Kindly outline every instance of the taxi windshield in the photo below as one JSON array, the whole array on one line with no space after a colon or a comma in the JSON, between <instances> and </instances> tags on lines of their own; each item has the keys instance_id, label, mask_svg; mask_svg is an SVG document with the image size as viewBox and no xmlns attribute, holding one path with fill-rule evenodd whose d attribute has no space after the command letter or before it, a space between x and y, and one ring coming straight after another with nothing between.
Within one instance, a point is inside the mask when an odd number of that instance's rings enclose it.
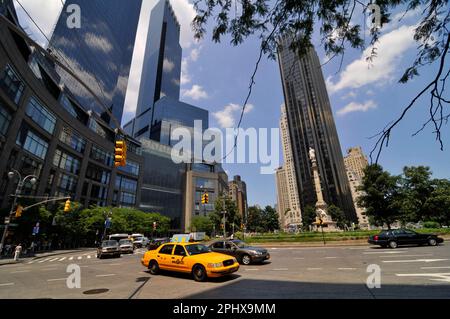
<instances>
[{"instance_id":1,"label":"taxi windshield","mask_svg":"<svg viewBox=\"0 0 450 319\"><path fill-rule=\"evenodd\" d=\"M185 247L189 255L195 255L205 253L207 253L211 251L207 246L200 244L194 244L190 245L186 245Z\"/></svg>"}]
</instances>

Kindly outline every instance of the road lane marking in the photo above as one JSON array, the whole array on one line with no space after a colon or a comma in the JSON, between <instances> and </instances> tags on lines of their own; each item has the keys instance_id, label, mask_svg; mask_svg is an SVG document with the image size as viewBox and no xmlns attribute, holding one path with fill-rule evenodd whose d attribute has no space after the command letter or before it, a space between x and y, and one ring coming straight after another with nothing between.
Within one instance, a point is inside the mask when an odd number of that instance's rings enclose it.
<instances>
[{"instance_id":1,"label":"road lane marking","mask_svg":"<svg viewBox=\"0 0 450 319\"><path fill-rule=\"evenodd\" d=\"M48 271L57 270L57 268L44 268L46 269L41 269L41 271Z\"/></svg>"},{"instance_id":2,"label":"road lane marking","mask_svg":"<svg viewBox=\"0 0 450 319\"><path fill-rule=\"evenodd\" d=\"M329 256L331 257L323 257L326 259L335 259L339 257Z\"/></svg>"},{"instance_id":3,"label":"road lane marking","mask_svg":"<svg viewBox=\"0 0 450 319\"><path fill-rule=\"evenodd\" d=\"M50 279L46 280L49 282L56 281L63 281L64 279L64 281L68 279L66 278L58 278L54 279Z\"/></svg>"},{"instance_id":4,"label":"road lane marking","mask_svg":"<svg viewBox=\"0 0 450 319\"><path fill-rule=\"evenodd\" d=\"M395 250L397 251L385 251L369 252L363 252L363 254L399 254L407 252L408 251L401 251Z\"/></svg>"},{"instance_id":5,"label":"road lane marking","mask_svg":"<svg viewBox=\"0 0 450 319\"><path fill-rule=\"evenodd\" d=\"M20 271L16 271L10 272L11 274L22 273L30 272L30 270L22 270Z\"/></svg>"},{"instance_id":6,"label":"road lane marking","mask_svg":"<svg viewBox=\"0 0 450 319\"><path fill-rule=\"evenodd\" d=\"M88 255L87 258L90 259L91 259L91 255Z\"/></svg>"},{"instance_id":7,"label":"road lane marking","mask_svg":"<svg viewBox=\"0 0 450 319\"><path fill-rule=\"evenodd\" d=\"M438 261L447 261L450 259L416 259L414 260L397 260L381 261L384 263L398 263L419 262L426 262L426 263Z\"/></svg>"},{"instance_id":8,"label":"road lane marking","mask_svg":"<svg viewBox=\"0 0 450 319\"><path fill-rule=\"evenodd\" d=\"M80 256L76 259L81 260L82 258L82 256Z\"/></svg>"},{"instance_id":9,"label":"road lane marking","mask_svg":"<svg viewBox=\"0 0 450 319\"><path fill-rule=\"evenodd\" d=\"M450 269L450 266L446 266L438 267L440 266L437 266L433 267L421 267L421 269Z\"/></svg>"},{"instance_id":10,"label":"road lane marking","mask_svg":"<svg viewBox=\"0 0 450 319\"><path fill-rule=\"evenodd\" d=\"M286 271L289 269L287 268L278 268L274 269L271 270L275 271Z\"/></svg>"},{"instance_id":11,"label":"road lane marking","mask_svg":"<svg viewBox=\"0 0 450 319\"><path fill-rule=\"evenodd\" d=\"M394 255L388 256L390 255L383 256L379 256L379 258L386 258L403 257L420 257L433 256L433 254L424 254L420 255Z\"/></svg>"},{"instance_id":12,"label":"road lane marking","mask_svg":"<svg viewBox=\"0 0 450 319\"><path fill-rule=\"evenodd\" d=\"M32 264L36 261L31 261L26 264Z\"/></svg>"},{"instance_id":13,"label":"road lane marking","mask_svg":"<svg viewBox=\"0 0 450 319\"><path fill-rule=\"evenodd\" d=\"M401 277L433 277L428 279L430 280L435 281L449 282L450 284L450 273L420 273L416 274L396 274L396 276Z\"/></svg>"},{"instance_id":14,"label":"road lane marking","mask_svg":"<svg viewBox=\"0 0 450 319\"><path fill-rule=\"evenodd\" d=\"M57 260L61 257L56 257L58 258L54 258L50 260L48 261L51 262L52 262Z\"/></svg>"},{"instance_id":15,"label":"road lane marking","mask_svg":"<svg viewBox=\"0 0 450 319\"><path fill-rule=\"evenodd\" d=\"M47 261L51 259L52 258L49 258L42 260L37 263L42 263Z\"/></svg>"},{"instance_id":16,"label":"road lane marking","mask_svg":"<svg viewBox=\"0 0 450 319\"><path fill-rule=\"evenodd\" d=\"M338 268L338 270L355 270L358 268Z\"/></svg>"},{"instance_id":17,"label":"road lane marking","mask_svg":"<svg viewBox=\"0 0 450 319\"><path fill-rule=\"evenodd\" d=\"M2 283L4 284L0 284L0 287L5 286L11 286L15 284L13 283Z\"/></svg>"},{"instance_id":18,"label":"road lane marking","mask_svg":"<svg viewBox=\"0 0 450 319\"><path fill-rule=\"evenodd\" d=\"M58 260L61 261L62 261L66 259L68 257L62 257L62 258Z\"/></svg>"},{"instance_id":19,"label":"road lane marking","mask_svg":"<svg viewBox=\"0 0 450 319\"><path fill-rule=\"evenodd\" d=\"M75 258L73 256L69 258L69 260L73 260Z\"/></svg>"},{"instance_id":20,"label":"road lane marking","mask_svg":"<svg viewBox=\"0 0 450 319\"><path fill-rule=\"evenodd\" d=\"M105 277L114 276L117 274L106 274L102 275L96 275L96 277Z\"/></svg>"}]
</instances>

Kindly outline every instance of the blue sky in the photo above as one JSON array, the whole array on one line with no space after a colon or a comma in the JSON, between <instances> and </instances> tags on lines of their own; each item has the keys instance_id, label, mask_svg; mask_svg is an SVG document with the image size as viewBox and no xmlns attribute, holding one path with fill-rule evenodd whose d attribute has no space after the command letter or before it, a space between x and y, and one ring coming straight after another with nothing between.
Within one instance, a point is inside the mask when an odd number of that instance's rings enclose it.
<instances>
[{"instance_id":1,"label":"blue sky","mask_svg":"<svg viewBox=\"0 0 450 319\"><path fill-rule=\"evenodd\" d=\"M394 16L394 22L384 28L377 57L371 67L364 59L365 52L357 50L347 50L342 68L339 73L339 59L335 59L322 69L328 84L330 99L343 152L351 146L361 146L368 156L375 142L368 138L378 132L390 121L396 118L407 103L430 81L438 66L434 64L421 70L421 76L408 84L399 84L398 80L403 72L412 62L415 56L417 43L412 40L412 31L420 16L420 11L409 13L401 22ZM219 45L210 41L210 32L201 43L194 42L188 24L194 13L192 6L187 0L170 0L182 26L183 65L182 88L182 101L210 110L210 127L220 127L225 124L232 125L237 122L239 111L235 105L242 105L246 95L250 78L259 52L257 40L250 39L239 47L232 47L226 37ZM450 178L449 162L450 154L448 137L449 127L443 126L444 152L440 150L430 127L416 137L411 136L422 124L428 113L429 99L427 95L414 108L393 132L389 147L383 151L380 164L392 173L399 174L405 165L426 165L431 167L435 177ZM264 58L259 68L253 93L249 102L254 106L244 117L243 128L278 128L280 105L284 102L280 76L277 62ZM274 205L276 201L275 175L260 175L260 164L223 164L230 178L238 173L247 183L249 204ZM45 32L50 33L61 5L60 0L21 0L23 4ZM136 81L140 70L137 66L132 75L126 104L126 113L123 123L133 116L133 94L138 88ZM31 24L28 30L40 42L46 42ZM316 46L321 61L326 61L323 51ZM134 63L139 64L143 57L135 56ZM137 48L143 48L142 41L138 41ZM315 36L315 43L319 45L319 37ZM146 4L149 8L152 0L148 0ZM141 38L146 37L139 31ZM357 19L362 20L361 14Z\"/></svg>"}]
</instances>

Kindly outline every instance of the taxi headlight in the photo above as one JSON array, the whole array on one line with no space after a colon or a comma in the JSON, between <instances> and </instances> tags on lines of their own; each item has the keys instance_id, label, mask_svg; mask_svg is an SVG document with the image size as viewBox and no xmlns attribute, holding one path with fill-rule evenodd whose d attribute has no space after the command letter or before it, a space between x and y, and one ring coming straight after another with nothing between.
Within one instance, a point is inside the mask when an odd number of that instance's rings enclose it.
<instances>
[{"instance_id":1,"label":"taxi headlight","mask_svg":"<svg viewBox=\"0 0 450 319\"><path fill-rule=\"evenodd\" d=\"M219 262L221 263L208 263L207 267L210 268L216 268L223 267L223 263Z\"/></svg>"}]
</instances>

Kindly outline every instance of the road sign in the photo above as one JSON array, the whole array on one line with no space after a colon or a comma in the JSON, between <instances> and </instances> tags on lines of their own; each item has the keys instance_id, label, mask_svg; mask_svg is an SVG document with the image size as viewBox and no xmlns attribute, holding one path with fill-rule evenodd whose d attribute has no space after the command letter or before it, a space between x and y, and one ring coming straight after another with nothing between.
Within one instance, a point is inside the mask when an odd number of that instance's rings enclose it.
<instances>
[{"instance_id":1,"label":"road sign","mask_svg":"<svg viewBox=\"0 0 450 319\"><path fill-rule=\"evenodd\" d=\"M105 228L110 228L111 226L111 222L112 218L110 217L106 219L105 222Z\"/></svg>"},{"instance_id":2,"label":"road sign","mask_svg":"<svg viewBox=\"0 0 450 319\"><path fill-rule=\"evenodd\" d=\"M10 222L10 218L9 217L5 217L5 224L9 224Z\"/></svg>"}]
</instances>

